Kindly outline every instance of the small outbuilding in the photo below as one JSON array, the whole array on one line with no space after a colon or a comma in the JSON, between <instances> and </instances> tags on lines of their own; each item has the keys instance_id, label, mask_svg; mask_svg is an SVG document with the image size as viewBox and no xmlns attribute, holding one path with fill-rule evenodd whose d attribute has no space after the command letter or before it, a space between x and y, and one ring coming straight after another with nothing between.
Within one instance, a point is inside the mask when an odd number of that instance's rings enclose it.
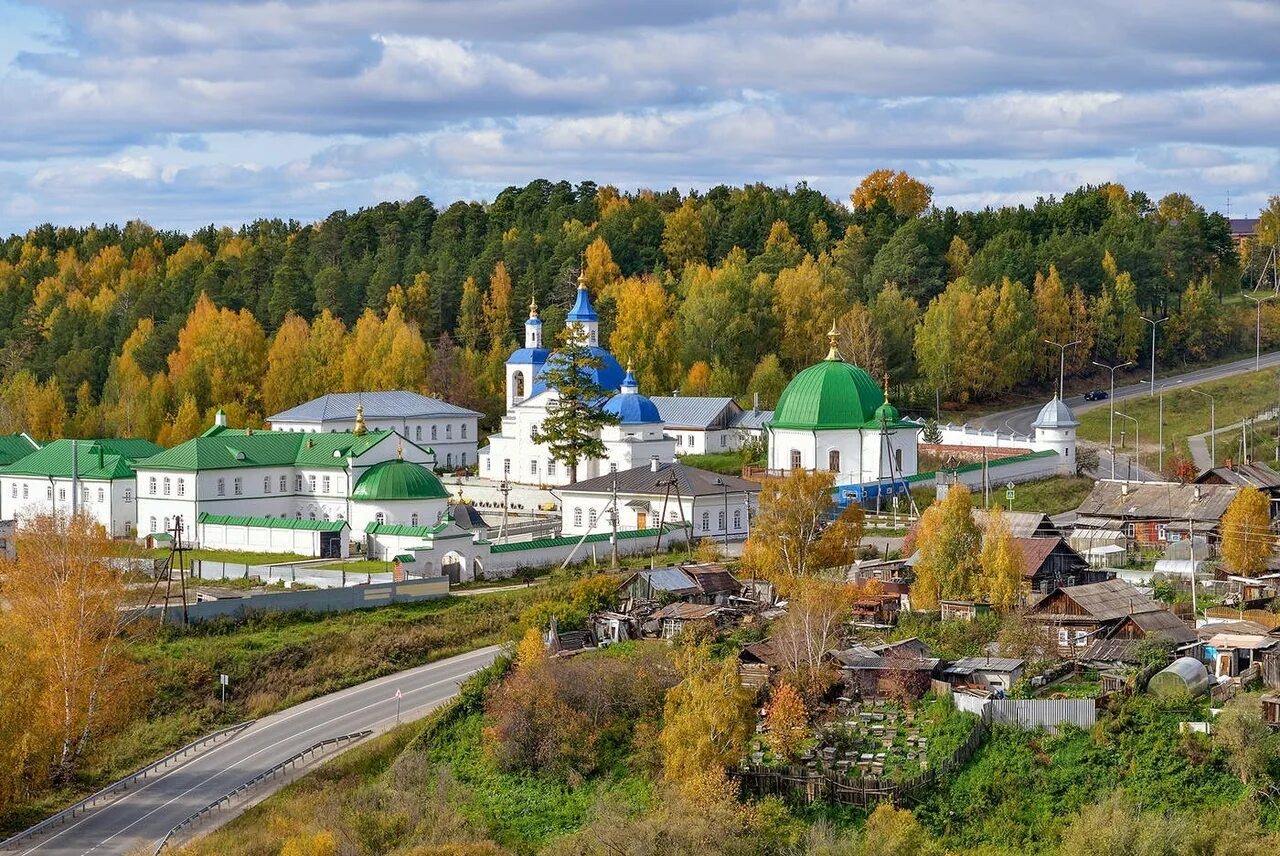
<instances>
[{"instance_id":1,"label":"small outbuilding","mask_svg":"<svg viewBox=\"0 0 1280 856\"><path fill-rule=\"evenodd\" d=\"M944 668L942 674L946 682L957 688L976 688L989 691L1002 690L1007 693L1022 676L1025 669L1025 661L1021 659L994 657L968 657L954 662Z\"/></svg>"}]
</instances>

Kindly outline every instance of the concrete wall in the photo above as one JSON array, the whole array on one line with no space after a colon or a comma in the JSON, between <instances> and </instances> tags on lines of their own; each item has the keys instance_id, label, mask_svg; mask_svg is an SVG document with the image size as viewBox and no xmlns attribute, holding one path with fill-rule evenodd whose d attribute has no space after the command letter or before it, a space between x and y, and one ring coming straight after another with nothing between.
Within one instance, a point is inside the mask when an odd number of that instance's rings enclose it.
<instances>
[{"instance_id":1,"label":"concrete wall","mask_svg":"<svg viewBox=\"0 0 1280 856\"><path fill-rule=\"evenodd\" d=\"M188 608L189 621L197 622L222 617L239 618L250 612L288 612L292 611L339 612L383 606L395 603L417 602L445 597L448 593L448 581L443 576L397 583L389 583L294 592L269 593L191 604ZM166 621L173 623L181 620L181 609L170 608ZM160 618L160 607L151 607L142 611L147 617Z\"/></svg>"},{"instance_id":2,"label":"concrete wall","mask_svg":"<svg viewBox=\"0 0 1280 856\"><path fill-rule=\"evenodd\" d=\"M320 556L321 533L317 530L260 527L205 523L198 525L197 540L204 548L262 552L292 553L305 556ZM340 533L342 558L349 556L349 528L344 528Z\"/></svg>"},{"instance_id":3,"label":"concrete wall","mask_svg":"<svg viewBox=\"0 0 1280 856\"><path fill-rule=\"evenodd\" d=\"M556 544L548 546L538 546L539 540L526 545L508 545L519 549L508 549L500 548L489 556L484 568L484 576L489 579L503 578L515 575L521 570L546 567L563 563L577 544L577 538L569 544L557 543L566 539L555 539ZM607 564L610 556L610 545L607 537L600 540L589 540L578 548L573 558L573 563L591 562L593 558L600 564ZM619 539L619 554L626 556L652 552L656 545L656 534L643 537ZM677 530L664 533L662 541L664 549L669 545L685 543L683 533Z\"/></svg>"}]
</instances>

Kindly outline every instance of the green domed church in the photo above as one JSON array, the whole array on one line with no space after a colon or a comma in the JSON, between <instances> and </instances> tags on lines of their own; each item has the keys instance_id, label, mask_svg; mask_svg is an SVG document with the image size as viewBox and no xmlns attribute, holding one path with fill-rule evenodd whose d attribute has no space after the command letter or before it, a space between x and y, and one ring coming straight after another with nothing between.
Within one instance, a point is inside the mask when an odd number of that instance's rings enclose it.
<instances>
[{"instance_id":1,"label":"green domed church","mask_svg":"<svg viewBox=\"0 0 1280 856\"><path fill-rule=\"evenodd\" d=\"M876 383L866 371L843 360L836 346L836 330L829 332L830 349L825 359L799 372L782 392L769 425L769 468L775 470L827 470L835 473L836 485L870 485L898 481L917 472L918 425L904 420L887 398L886 390Z\"/></svg>"}]
</instances>

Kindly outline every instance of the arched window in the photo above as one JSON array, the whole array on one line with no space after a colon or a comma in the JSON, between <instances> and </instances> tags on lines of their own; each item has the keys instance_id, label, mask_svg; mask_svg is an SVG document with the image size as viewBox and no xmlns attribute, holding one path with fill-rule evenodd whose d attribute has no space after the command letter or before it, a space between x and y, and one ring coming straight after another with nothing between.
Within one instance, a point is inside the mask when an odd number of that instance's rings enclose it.
<instances>
[{"instance_id":1,"label":"arched window","mask_svg":"<svg viewBox=\"0 0 1280 856\"><path fill-rule=\"evenodd\" d=\"M460 427L460 435L461 439L467 439L467 426L464 422Z\"/></svg>"},{"instance_id":2,"label":"arched window","mask_svg":"<svg viewBox=\"0 0 1280 856\"><path fill-rule=\"evenodd\" d=\"M242 485L242 479L239 477L235 477L233 480L233 486L234 494L238 496L243 494Z\"/></svg>"},{"instance_id":3,"label":"arched window","mask_svg":"<svg viewBox=\"0 0 1280 856\"><path fill-rule=\"evenodd\" d=\"M164 517L163 522L164 527L164 531L167 532L170 530L170 517Z\"/></svg>"},{"instance_id":4,"label":"arched window","mask_svg":"<svg viewBox=\"0 0 1280 856\"><path fill-rule=\"evenodd\" d=\"M422 426L418 424L415 428L415 441L422 441Z\"/></svg>"},{"instance_id":5,"label":"arched window","mask_svg":"<svg viewBox=\"0 0 1280 856\"><path fill-rule=\"evenodd\" d=\"M796 449L792 449L790 452L790 469L801 469L801 455L800 451Z\"/></svg>"},{"instance_id":6,"label":"arched window","mask_svg":"<svg viewBox=\"0 0 1280 856\"><path fill-rule=\"evenodd\" d=\"M431 429L431 440L433 441L437 440L437 426L432 424Z\"/></svg>"},{"instance_id":7,"label":"arched window","mask_svg":"<svg viewBox=\"0 0 1280 856\"><path fill-rule=\"evenodd\" d=\"M154 477L150 477L148 483L148 489L149 495L156 495L157 489L157 479Z\"/></svg>"},{"instance_id":8,"label":"arched window","mask_svg":"<svg viewBox=\"0 0 1280 856\"><path fill-rule=\"evenodd\" d=\"M104 502L105 496L103 488L97 488L97 502L101 503Z\"/></svg>"},{"instance_id":9,"label":"arched window","mask_svg":"<svg viewBox=\"0 0 1280 856\"><path fill-rule=\"evenodd\" d=\"M840 451L834 449L829 451L828 456L828 469L832 472L840 472Z\"/></svg>"},{"instance_id":10,"label":"arched window","mask_svg":"<svg viewBox=\"0 0 1280 856\"><path fill-rule=\"evenodd\" d=\"M163 495L168 496L171 492L171 480L168 476L163 479Z\"/></svg>"},{"instance_id":11,"label":"arched window","mask_svg":"<svg viewBox=\"0 0 1280 856\"><path fill-rule=\"evenodd\" d=\"M517 371L512 375L513 397L518 399L525 397L525 380L523 372Z\"/></svg>"},{"instance_id":12,"label":"arched window","mask_svg":"<svg viewBox=\"0 0 1280 856\"><path fill-rule=\"evenodd\" d=\"M453 467L453 455L451 452L446 454L446 465L449 469Z\"/></svg>"},{"instance_id":13,"label":"arched window","mask_svg":"<svg viewBox=\"0 0 1280 856\"><path fill-rule=\"evenodd\" d=\"M151 533L156 533L156 519L153 515L149 519L149 528Z\"/></svg>"},{"instance_id":14,"label":"arched window","mask_svg":"<svg viewBox=\"0 0 1280 856\"><path fill-rule=\"evenodd\" d=\"M287 476L281 475L279 478L279 491L283 493L287 492Z\"/></svg>"},{"instance_id":15,"label":"arched window","mask_svg":"<svg viewBox=\"0 0 1280 856\"><path fill-rule=\"evenodd\" d=\"M177 494L179 496L185 496L185 480L180 477L176 480Z\"/></svg>"},{"instance_id":16,"label":"arched window","mask_svg":"<svg viewBox=\"0 0 1280 856\"><path fill-rule=\"evenodd\" d=\"M718 514L718 530L723 532L725 529L726 520L724 511L720 511Z\"/></svg>"},{"instance_id":17,"label":"arched window","mask_svg":"<svg viewBox=\"0 0 1280 856\"><path fill-rule=\"evenodd\" d=\"M902 449L895 449L894 452L895 456L895 460L896 470L901 474L902 468Z\"/></svg>"},{"instance_id":18,"label":"arched window","mask_svg":"<svg viewBox=\"0 0 1280 856\"><path fill-rule=\"evenodd\" d=\"M733 515L733 529L736 531L741 530L741 509L735 509Z\"/></svg>"},{"instance_id":19,"label":"arched window","mask_svg":"<svg viewBox=\"0 0 1280 856\"><path fill-rule=\"evenodd\" d=\"M385 523L385 516L383 512L379 512L375 514L375 523L381 524Z\"/></svg>"},{"instance_id":20,"label":"arched window","mask_svg":"<svg viewBox=\"0 0 1280 856\"><path fill-rule=\"evenodd\" d=\"M412 526L419 526L419 515L416 513L412 513L410 522Z\"/></svg>"},{"instance_id":21,"label":"arched window","mask_svg":"<svg viewBox=\"0 0 1280 856\"><path fill-rule=\"evenodd\" d=\"M225 478L218 478L216 488L216 492L218 496L225 496L226 485L225 484Z\"/></svg>"},{"instance_id":22,"label":"arched window","mask_svg":"<svg viewBox=\"0 0 1280 856\"><path fill-rule=\"evenodd\" d=\"M597 513L595 509L591 509L589 513L588 518L588 523L589 527L593 528L596 524L597 520Z\"/></svg>"},{"instance_id":23,"label":"arched window","mask_svg":"<svg viewBox=\"0 0 1280 856\"><path fill-rule=\"evenodd\" d=\"M445 429L445 435L446 439L452 439L452 424L446 424Z\"/></svg>"},{"instance_id":24,"label":"arched window","mask_svg":"<svg viewBox=\"0 0 1280 856\"><path fill-rule=\"evenodd\" d=\"M705 511L701 513L701 531L706 532L710 531L710 516L709 512Z\"/></svg>"},{"instance_id":25,"label":"arched window","mask_svg":"<svg viewBox=\"0 0 1280 856\"><path fill-rule=\"evenodd\" d=\"M272 493L271 482L271 476L265 476L263 483L263 492L267 494Z\"/></svg>"},{"instance_id":26,"label":"arched window","mask_svg":"<svg viewBox=\"0 0 1280 856\"><path fill-rule=\"evenodd\" d=\"M581 526L583 518L583 512L581 508L575 508L574 511L574 518L573 516L575 526Z\"/></svg>"}]
</instances>

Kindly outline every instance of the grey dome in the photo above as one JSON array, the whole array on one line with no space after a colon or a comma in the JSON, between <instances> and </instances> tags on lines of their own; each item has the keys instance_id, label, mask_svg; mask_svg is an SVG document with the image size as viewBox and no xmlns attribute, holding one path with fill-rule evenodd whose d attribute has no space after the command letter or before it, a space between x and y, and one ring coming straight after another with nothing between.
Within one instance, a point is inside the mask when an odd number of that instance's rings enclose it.
<instances>
[{"instance_id":1,"label":"grey dome","mask_svg":"<svg viewBox=\"0 0 1280 856\"><path fill-rule=\"evenodd\" d=\"M1070 408L1056 396L1043 407L1033 424L1033 428L1060 429L1078 427L1079 423L1075 418Z\"/></svg>"}]
</instances>

